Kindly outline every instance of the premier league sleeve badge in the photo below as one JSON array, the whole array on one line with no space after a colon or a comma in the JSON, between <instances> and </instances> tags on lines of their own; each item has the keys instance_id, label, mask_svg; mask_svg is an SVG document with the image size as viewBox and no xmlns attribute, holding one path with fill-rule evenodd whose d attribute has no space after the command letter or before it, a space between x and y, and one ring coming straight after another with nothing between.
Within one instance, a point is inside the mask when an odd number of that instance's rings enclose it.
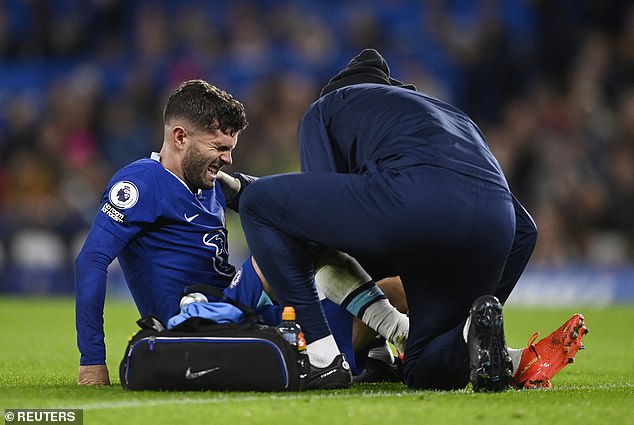
<instances>
[{"instance_id":1,"label":"premier league sleeve badge","mask_svg":"<svg viewBox=\"0 0 634 425\"><path fill-rule=\"evenodd\" d=\"M124 213L120 211L133 207L137 202L139 198L139 190L131 181L119 181L112 186L108 194L109 202L105 202L100 211L116 222L122 224L127 216Z\"/></svg>"},{"instance_id":2,"label":"premier league sleeve badge","mask_svg":"<svg viewBox=\"0 0 634 425\"><path fill-rule=\"evenodd\" d=\"M139 192L136 186L131 181L119 181L111 187L109 194L109 200L112 205L120 209L127 209L133 207L137 202L139 198Z\"/></svg>"}]
</instances>

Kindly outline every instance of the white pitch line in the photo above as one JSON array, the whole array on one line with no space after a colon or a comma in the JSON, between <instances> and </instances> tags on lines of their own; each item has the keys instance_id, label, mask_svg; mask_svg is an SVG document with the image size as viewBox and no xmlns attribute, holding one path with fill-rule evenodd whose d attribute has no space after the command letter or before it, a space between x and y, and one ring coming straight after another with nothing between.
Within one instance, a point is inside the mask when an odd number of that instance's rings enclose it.
<instances>
[{"instance_id":1,"label":"white pitch line","mask_svg":"<svg viewBox=\"0 0 634 425\"><path fill-rule=\"evenodd\" d=\"M186 404L213 404L230 402L234 401L239 403L249 401L281 400L312 399L386 398L395 397L417 397L428 392L422 391L409 390L396 392L383 391L379 392L333 392L326 394L312 394L308 392L286 393L271 394L261 393L257 395L240 396L236 395L214 395L208 398L192 397L187 397L127 400L81 404L69 406L65 408L90 410L119 409ZM577 386L560 386L545 390L518 390L517 393L538 391L551 392L562 392L574 390L593 390L634 388L634 384L626 383L618 383L614 384ZM453 396L461 394L473 394L469 391L463 389L458 391L442 391L429 393L434 396Z\"/></svg>"},{"instance_id":2,"label":"white pitch line","mask_svg":"<svg viewBox=\"0 0 634 425\"><path fill-rule=\"evenodd\" d=\"M96 410L116 408L130 408L171 405L178 404L207 404L224 403L233 401L238 402L252 401L302 399L306 398L315 399L328 399L355 398L360 397L367 398L390 397L417 396L421 394L417 392L412 391L410 392L387 392L365 393L342 393L334 392L330 394L311 394L307 392L294 393L274 395L267 395L263 393L261 395L241 396L213 396L209 398L195 398L191 397L148 399L103 402L73 405L67 408L72 408L88 410Z\"/></svg>"}]
</instances>

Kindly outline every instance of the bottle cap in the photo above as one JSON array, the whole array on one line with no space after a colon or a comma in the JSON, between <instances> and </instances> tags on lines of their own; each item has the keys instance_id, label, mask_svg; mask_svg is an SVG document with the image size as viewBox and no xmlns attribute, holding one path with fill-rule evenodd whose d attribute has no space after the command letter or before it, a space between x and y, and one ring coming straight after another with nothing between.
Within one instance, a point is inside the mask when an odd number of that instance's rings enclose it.
<instances>
[{"instance_id":1,"label":"bottle cap","mask_svg":"<svg viewBox=\"0 0 634 425\"><path fill-rule=\"evenodd\" d=\"M294 307L290 306L286 306L283 308L282 315L282 320L290 320L294 321L296 319L296 315Z\"/></svg>"}]
</instances>

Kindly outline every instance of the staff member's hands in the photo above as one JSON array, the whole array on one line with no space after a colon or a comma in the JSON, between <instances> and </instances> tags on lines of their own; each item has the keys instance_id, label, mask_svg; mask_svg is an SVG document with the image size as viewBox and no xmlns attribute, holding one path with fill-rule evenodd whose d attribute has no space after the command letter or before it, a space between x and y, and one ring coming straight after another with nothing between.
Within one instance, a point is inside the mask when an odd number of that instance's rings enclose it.
<instances>
[{"instance_id":1,"label":"staff member's hands","mask_svg":"<svg viewBox=\"0 0 634 425\"><path fill-rule=\"evenodd\" d=\"M78 385L110 385L108 369L106 365L83 365L79 367L78 376Z\"/></svg>"}]
</instances>

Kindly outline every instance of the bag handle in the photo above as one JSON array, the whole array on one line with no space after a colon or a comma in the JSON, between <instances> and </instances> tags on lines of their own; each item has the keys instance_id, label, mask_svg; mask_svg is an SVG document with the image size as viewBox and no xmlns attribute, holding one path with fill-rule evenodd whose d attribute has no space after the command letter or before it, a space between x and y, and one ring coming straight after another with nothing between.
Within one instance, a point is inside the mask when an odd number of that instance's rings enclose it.
<instances>
[{"instance_id":1,"label":"bag handle","mask_svg":"<svg viewBox=\"0 0 634 425\"><path fill-rule=\"evenodd\" d=\"M186 287L183 292L184 295L195 292L199 292L206 295L210 295L219 300L231 304L241 310L243 313L245 320L254 320L262 323L262 319L255 309L226 296L222 290L214 286L207 284L195 284Z\"/></svg>"},{"instance_id":2,"label":"bag handle","mask_svg":"<svg viewBox=\"0 0 634 425\"><path fill-rule=\"evenodd\" d=\"M151 330L158 332L160 332L166 329L165 325L155 316L148 316L140 318L136 321L137 325L142 329Z\"/></svg>"}]
</instances>

